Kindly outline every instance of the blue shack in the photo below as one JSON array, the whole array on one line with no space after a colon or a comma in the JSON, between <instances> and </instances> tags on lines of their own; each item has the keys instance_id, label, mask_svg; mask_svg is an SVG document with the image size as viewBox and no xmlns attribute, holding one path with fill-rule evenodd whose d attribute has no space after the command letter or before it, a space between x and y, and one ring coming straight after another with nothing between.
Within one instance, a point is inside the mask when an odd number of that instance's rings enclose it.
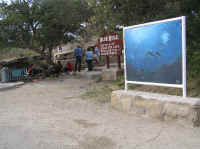
<instances>
[{"instance_id":1,"label":"blue shack","mask_svg":"<svg viewBox=\"0 0 200 149\"><path fill-rule=\"evenodd\" d=\"M4 60L0 62L0 81L3 82L8 82L24 80L26 76L27 72L28 65L27 60L26 58L18 58L20 59L16 59Z\"/></svg>"}]
</instances>

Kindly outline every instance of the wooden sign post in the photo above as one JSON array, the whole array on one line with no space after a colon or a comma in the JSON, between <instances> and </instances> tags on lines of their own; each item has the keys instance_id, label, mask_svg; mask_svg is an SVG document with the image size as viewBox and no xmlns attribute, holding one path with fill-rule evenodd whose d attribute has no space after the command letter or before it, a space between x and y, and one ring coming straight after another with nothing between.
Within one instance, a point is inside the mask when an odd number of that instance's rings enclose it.
<instances>
[{"instance_id":1,"label":"wooden sign post","mask_svg":"<svg viewBox=\"0 0 200 149\"><path fill-rule=\"evenodd\" d=\"M106 55L106 59L107 69L111 68L110 67L110 60L109 55Z\"/></svg>"},{"instance_id":2,"label":"wooden sign post","mask_svg":"<svg viewBox=\"0 0 200 149\"><path fill-rule=\"evenodd\" d=\"M121 58L120 60L121 56L119 55L117 55L117 57L118 69L121 69Z\"/></svg>"}]
</instances>

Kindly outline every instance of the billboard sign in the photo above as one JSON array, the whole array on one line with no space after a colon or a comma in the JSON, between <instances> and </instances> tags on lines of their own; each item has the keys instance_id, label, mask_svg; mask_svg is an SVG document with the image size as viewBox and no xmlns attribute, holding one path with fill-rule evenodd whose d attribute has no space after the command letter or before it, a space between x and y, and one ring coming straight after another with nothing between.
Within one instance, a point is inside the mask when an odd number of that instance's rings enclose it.
<instances>
[{"instance_id":1,"label":"billboard sign","mask_svg":"<svg viewBox=\"0 0 200 149\"><path fill-rule=\"evenodd\" d=\"M183 88L183 92L184 98L186 95L186 48L185 21L185 17L175 18L166 20L153 22L144 24L127 27L124 28L125 62L125 78L126 90L127 88L127 84L130 83L149 85L153 85L171 87Z\"/></svg>"}]
</instances>

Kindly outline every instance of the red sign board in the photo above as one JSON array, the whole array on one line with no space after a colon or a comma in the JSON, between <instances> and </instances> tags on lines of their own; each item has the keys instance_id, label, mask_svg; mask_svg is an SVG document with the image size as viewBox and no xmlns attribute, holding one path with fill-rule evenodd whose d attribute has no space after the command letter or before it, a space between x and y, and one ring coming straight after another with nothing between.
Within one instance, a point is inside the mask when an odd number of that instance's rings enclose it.
<instances>
[{"instance_id":1,"label":"red sign board","mask_svg":"<svg viewBox=\"0 0 200 149\"><path fill-rule=\"evenodd\" d=\"M122 39L121 39L119 34L115 33L111 33L109 34L105 34L101 36L98 40L97 45L100 50L101 55L104 56L119 55L123 54L122 53L123 43Z\"/></svg>"}]
</instances>

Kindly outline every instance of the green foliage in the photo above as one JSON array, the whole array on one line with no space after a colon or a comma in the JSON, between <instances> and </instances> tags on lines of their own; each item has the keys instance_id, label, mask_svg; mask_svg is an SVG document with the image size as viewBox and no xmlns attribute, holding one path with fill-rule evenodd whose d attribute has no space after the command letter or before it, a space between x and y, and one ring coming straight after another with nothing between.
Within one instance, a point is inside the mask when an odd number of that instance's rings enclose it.
<instances>
[{"instance_id":1,"label":"green foliage","mask_svg":"<svg viewBox=\"0 0 200 149\"><path fill-rule=\"evenodd\" d=\"M187 67L188 77L191 78L200 76L200 51L196 51L188 50L187 59Z\"/></svg>"},{"instance_id":2,"label":"green foliage","mask_svg":"<svg viewBox=\"0 0 200 149\"><path fill-rule=\"evenodd\" d=\"M170 0L166 1L160 0L102 0L100 1L96 0L92 0L91 4L94 12L94 14L91 19L91 20L96 23L94 24L99 26L103 32L104 27L106 26L111 31L115 29L116 25L122 25L126 26L131 25L138 24L150 21L167 18L174 17L181 14L181 10L180 9L181 5L180 0Z\"/></svg>"},{"instance_id":3,"label":"green foliage","mask_svg":"<svg viewBox=\"0 0 200 149\"><path fill-rule=\"evenodd\" d=\"M4 38L4 41L12 40L17 46L23 47L28 45L29 49L35 50L37 52L41 54L51 61L52 54L52 49L58 45L64 42L68 38L65 38L66 33L71 32L76 32L80 28L80 24L86 21L90 11L86 1L82 0L22 0L13 0L11 4L7 4L3 2L0 3L1 16L6 16L0 22L0 27L4 29L0 37L0 38Z\"/></svg>"},{"instance_id":4,"label":"green foliage","mask_svg":"<svg viewBox=\"0 0 200 149\"><path fill-rule=\"evenodd\" d=\"M98 31L104 32L105 25L108 31L112 31L116 29L116 25L121 25L126 26L144 23L146 22L164 19L169 18L176 17L184 15L187 16L187 26L188 46L193 49L199 49L200 45L200 40L199 36L200 32L199 28L200 26L200 9L199 11L200 4L200 0L170 0L166 1L162 0L99 0L91 0L91 5L93 9L94 14L91 18L91 21L94 25Z\"/></svg>"}]
</instances>

